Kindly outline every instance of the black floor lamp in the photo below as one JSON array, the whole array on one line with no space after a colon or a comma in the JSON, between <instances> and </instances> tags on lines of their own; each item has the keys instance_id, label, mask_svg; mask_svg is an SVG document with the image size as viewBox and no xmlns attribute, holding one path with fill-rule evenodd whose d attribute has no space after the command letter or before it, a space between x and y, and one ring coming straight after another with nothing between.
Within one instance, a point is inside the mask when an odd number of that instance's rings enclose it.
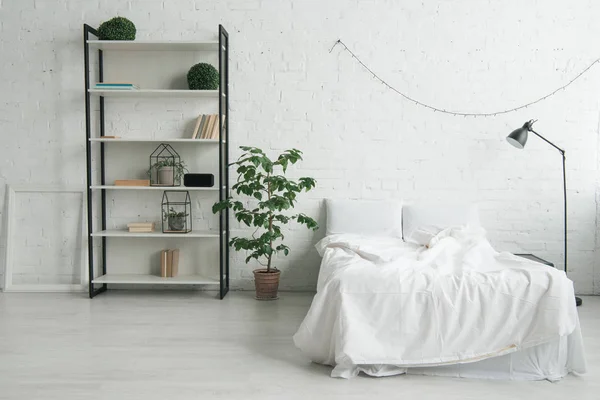
<instances>
[{"instance_id":1,"label":"black floor lamp","mask_svg":"<svg viewBox=\"0 0 600 400\"><path fill-rule=\"evenodd\" d=\"M507 137L507 140L510 144L519 149L523 149L528 139L528 132L531 132L560 152L562 157L563 183L564 209L564 270L566 275L567 273L567 205L566 176L565 163L565 151L554 144L533 130L532 126L537 120L529 120L522 127L515 130ZM581 298L576 297L576 306L581 306L582 302Z\"/></svg>"}]
</instances>

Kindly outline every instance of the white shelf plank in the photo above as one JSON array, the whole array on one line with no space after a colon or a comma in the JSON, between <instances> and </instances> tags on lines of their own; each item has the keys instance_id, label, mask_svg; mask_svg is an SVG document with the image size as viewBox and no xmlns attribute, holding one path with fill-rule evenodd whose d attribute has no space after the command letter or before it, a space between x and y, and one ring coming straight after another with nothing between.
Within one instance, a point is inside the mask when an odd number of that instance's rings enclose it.
<instances>
[{"instance_id":1,"label":"white shelf plank","mask_svg":"<svg viewBox=\"0 0 600 400\"><path fill-rule=\"evenodd\" d=\"M136 138L90 138L90 142L117 143L182 143L207 144L218 144L220 140L216 139L199 139L177 138L154 139Z\"/></svg>"},{"instance_id":2,"label":"white shelf plank","mask_svg":"<svg viewBox=\"0 0 600 400\"><path fill-rule=\"evenodd\" d=\"M94 185L89 188L96 190L104 189L109 190L145 190L168 191L217 191L220 189L217 187L197 187L175 186L126 186L104 185Z\"/></svg>"},{"instance_id":3,"label":"white shelf plank","mask_svg":"<svg viewBox=\"0 0 600 400\"><path fill-rule=\"evenodd\" d=\"M200 275L186 275L168 278L152 275L130 274L107 274L93 279L93 283L105 283L128 284L158 284L175 285L194 284L215 285L219 285L219 281L215 279L207 278Z\"/></svg>"},{"instance_id":4,"label":"white shelf plank","mask_svg":"<svg viewBox=\"0 0 600 400\"><path fill-rule=\"evenodd\" d=\"M135 89L131 90L113 89L88 89L89 93L96 96L130 98L147 98L151 97L174 98L191 98L214 97L218 97L219 91L217 90L180 90L158 89Z\"/></svg>"},{"instance_id":5,"label":"white shelf plank","mask_svg":"<svg viewBox=\"0 0 600 400\"><path fill-rule=\"evenodd\" d=\"M157 231L142 233L130 233L125 229L119 230L119 229L99 231L92 233L92 237L115 237L138 238L166 238L164 237L173 238L218 238L219 236L218 232L212 231L194 231L187 233L163 233L160 229L160 224Z\"/></svg>"},{"instance_id":6,"label":"white shelf plank","mask_svg":"<svg viewBox=\"0 0 600 400\"><path fill-rule=\"evenodd\" d=\"M87 40L88 45L94 48L104 50L137 51L218 51L218 41L144 41L139 40L129 41L92 40Z\"/></svg>"}]
</instances>

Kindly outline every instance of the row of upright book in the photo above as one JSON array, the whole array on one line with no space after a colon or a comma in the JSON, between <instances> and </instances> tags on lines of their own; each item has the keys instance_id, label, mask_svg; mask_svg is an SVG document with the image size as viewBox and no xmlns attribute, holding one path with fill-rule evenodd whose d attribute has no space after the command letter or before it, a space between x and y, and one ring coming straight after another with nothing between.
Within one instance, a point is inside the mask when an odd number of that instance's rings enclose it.
<instances>
[{"instance_id":1,"label":"row of upright book","mask_svg":"<svg viewBox=\"0 0 600 400\"><path fill-rule=\"evenodd\" d=\"M212 114L210 115L201 115L197 118L195 127L192 135L192 139L219 139L219 114ZM225 116L223 116L223 126L225 123Z\"/></svg>"},{"instance_id":2,"label":"row of upright book","mask_svg":"<svg viewBox=\"0 0 600 400\"><path fill-rule=\"evenodd\" d=\"M180 249L165 249L167 250L162 250L160 255L161 259L160 277L176 277L178 274L179 263L179 259Z\"/></svg>"},{"instance_id":3,"label":"row of upright book","mask_svg":"<svg viewBox=\"0 0 600 400\"><path fill-rule=\"evenodd\" d=\"M198 116L192 135L192 139L219 139L220 134L219 123L219 114L213 114L207 115L203 114ZM132 83L126 82L100 82L95 84L94 89L99 90L118 90L116 91L139 90L138 86ZM113 136L108 136L105 138L113 138L117 139L119 137ZM225 116L223 116L222 124L225 125Z\"/></svg>"}]
</instances>

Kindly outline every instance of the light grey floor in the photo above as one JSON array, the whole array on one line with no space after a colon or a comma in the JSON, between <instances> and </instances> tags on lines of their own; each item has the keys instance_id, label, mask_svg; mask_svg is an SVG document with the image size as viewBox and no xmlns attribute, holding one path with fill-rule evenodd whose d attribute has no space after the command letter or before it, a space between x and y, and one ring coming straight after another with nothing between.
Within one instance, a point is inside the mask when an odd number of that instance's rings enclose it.
<instances>
[{"instance_id":1,"label":"light grey floor","mask_svg":"<svg viewBox=\"0 0 600 400\"><path fill-rule=\"evenodd\" d=\"M282 293L279 302L260 302L253 300L250 293L232 293L223 301L213 300L214 293L157 293L112 291L104 294L91 301L80 295L46 294L0 294L0 399L48 400L89 399L158 399L165 400L188 399L329 399L407 399L481 400L504 399L551 400L600 399L600 297L584 297L584 306L579 308L590 372L582 377L569 376L558 383L489 381L413 376L378 378L358 377L349 381L329 378L330 368L312 364L292 344L291 337L309 307L312 294Z\"/></svg>"}]
</instances>

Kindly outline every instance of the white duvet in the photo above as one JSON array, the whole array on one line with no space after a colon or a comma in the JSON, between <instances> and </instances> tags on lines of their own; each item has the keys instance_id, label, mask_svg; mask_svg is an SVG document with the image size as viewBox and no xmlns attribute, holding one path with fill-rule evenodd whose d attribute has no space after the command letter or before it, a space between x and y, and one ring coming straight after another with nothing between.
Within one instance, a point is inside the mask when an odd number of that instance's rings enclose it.
<instances>
[{"instance_id":1,"label":"white duvet","mask_svg":"<svg viewBox=\"0 0 600 400\"><path fill-rule=\"evenodd\" d=\"M308 313L294 337L295 344L315 362L335 366L332 376L347 376L347 372L360 365L378 365L380 370L386 366L402 367L429 366L474 362L528 348L569 335L579 327L572 283L563 272L510 254L496 252L485 238L483 230L462 227L444 230L432 240L428 247L405 243L400 239L368 238L352 235L331 235L319 242L316 247L323 258L315 297Z\"/></svg>"}]
</instances>

